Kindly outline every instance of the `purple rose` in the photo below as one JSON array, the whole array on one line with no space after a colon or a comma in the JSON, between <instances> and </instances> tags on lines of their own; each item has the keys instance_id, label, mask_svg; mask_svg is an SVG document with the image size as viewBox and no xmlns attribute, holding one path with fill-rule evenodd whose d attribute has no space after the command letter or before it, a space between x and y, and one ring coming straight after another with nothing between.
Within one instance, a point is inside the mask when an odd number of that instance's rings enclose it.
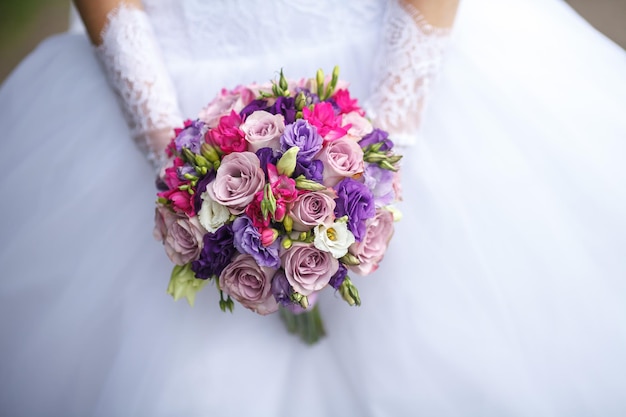
<instances>
[{"instance_id":1,"label":"purple rose","mask_svg":"<svg viewBox=\"0 0 626 417\"><path fill-rule=\"evenodd\" d=\"M366 221L375 215L375 207L372 194L368 187L361 183L351 178L346 178L337 184L334 188L337 194L336 203L335 214L338 218L347 215L348 217L348 228L354 234L356 241L361 241L365 234L366 228Z\"/></svg>"},{"instance_id":2,"label":"purple rose","mask_svg":"<svg viewBox=\"0 0 626 417\"><path fill-rule=\"evenodd\" d=\"M321 160L313 160L311 161L296 161L296 166L294 170L292 177L296 178L301 175L302 175L307 179L315 181L321 183L323 180L323 176L324 166Z\"/></svg>"},{"instance_id":3,"label":"purple rose","mask_svg":"<svg viewBox=\"0 0 626 417\"><path fill-rule=\"evenodd\" d=\"M296 145L299 149L297 156L297 160L301 162L310 162L322 148L323 142L323 138L319 134L316 127L309 124L309 122L303 119L298 119L293 123L286 126L283 134L280 139L280 150L284 152Z\"/></svg>"},{"instance_id":4,"label":"purple rose","mask_svg":"<svg viewBox=\"0 0 626 417\"><path fill-rule=\"evenodd\" d=\"M200 153L200 148L203 141L205 130L205 123L200 120L195 120L188 125L176 136L175 141L176 149L180 152L183 147L188 149L195 153Z\"/></svg>"},{"instance_id":5,"label":"purple rose","mask_svg":"<svg viewBox=\"0 0 626 417\"><path fill-rule=\"evenodd\" d=\"M382 142L383 144L380 149L382 151L387 151L392 149L394 145L392 141L388 138L388 134L386 131L375 128L372 132L365 136L357 143L363 148L378 143Z\"/></svg>"},{"instance_id":6,"label":"purple rose","mask_svg":"<svg viewBox=\"0 0 626 417\"><path fill-rule=\"evenodd\" d=\"M280 266L279 250L280 246L280 242L277 238L270 246L264 246L262 242L262 236L253 224L252 220L247 215L242 215L233 221L234 245L239 252L251 255L260 266L276 268Z\"/></svg>"},{"instance_id":7,"label":"purple rose","mask_svg":"<svg viewBox=\"0 0 626 417\"><path fill-rule=\"evenodd\" d=\"M395 172L382 168L375 164L367 164L363 177L364 184L371 190L374 198L375 207L380 207L391 204L395 200L394 181Z\"/></svg>"},{"instance_id":8,"label":"purple rose","mask_svg":"<svg viewBox=\"0 0 626 417\"><path fill-rule=\"evenodd\" d=\"M329 282L330 285L335 289L339 289L339 288L345 279L347 275L347 268L343 263L339 263L339 267L337 271L331 278Z\"/></svg>"},{"instance_id":9,"label":"purple rose","mask_svg":"<svg viewBox=\"0 0 626 417\"><path fill-rule=\"evenodd\" d=\"M281 256L283 266L287 279L295 291L303 295L309 295L324 288L329 282L332 275L336 273L339 263L329 252L324 252L316 248L311 244L296 242L287 250Z\"/></svg>"},{"instance_id":10,"label":"purple rose","mask_svg":"<svg viewBox=\"0 0 626 417\"><path fill-rule=\"evenodd\" d=\"M183 214L175 213L163 206L157 206L155 214L155 224L154 237L163 242L166 252L171 261L178 265L184 265L198 258L202 249L204 230L200 224L197 217L190 218Z\"/></svg>"},{"instance_id":11,"label":"purple rose","mask_svg":"<svg viewBox=\"0 0 626 417\"><path fill-rule=\"evenodd\" d=\"M236 152L224 156L217 171L215 180L210 185L207 190L213 200L229 208L232 214L240 214L244 212L246 207L253 201L255 195L258 191L262 190L265 184L265 175L260 166L260 162L257 156L251 152Z\"/></svg>"},{"instance_id":12,"label":"purple rose","mask_svg":"<svg viewBox=\"0 0 626 417\"><path fill-rule=\"evenodd\" d=\"M276 270L274 269L259 266L251 255L243 254L239 254L232 261L222 272L219 278L219 284L221 289L245 307L259 314L265 315L278 311L278 305L273 296L271 285L272 278Z\"/></svg>"},{"instance_id":13,"label":"purple rose","mask_svg":"<svg viewBox=\"0 0 626 417\"><path fill-rule=\"evenodd\" d=\"M213 233L208 232L204 235L203 242L204 244L199 258L192 262L192 268L197 278L207 279L213 276L219 276L224 268L229 264L232 258L237 252L233 244L233 233L231 225L224 225Z\"/></svg>"},{"instance_id":14,"label":"purple rose","mask_svg":"<svg viewBox=\"0 0 626 417\"><path fill-rule=\"evenodd\" d=\"M274 275L271 285L273 295L276 301L284 307L294 303L291 299L291 295L293 294L293 289L289 283L286 277L285 273L283 269L279 269Z\"/></svg>"},{"instance_id":15,"label":"purple rose","mask_svg":"<svg viewBox=\"0 0 626 417\"><path fill-rule=\"evenodd\" d=\"M337 196L331 190L318 191L300 194L293 204L290 214L293 220L293 230L300 231L308 231L320 224L332 224L335 218L334 212L336 205L334 198Z\"/></svg>"}]
</instances>

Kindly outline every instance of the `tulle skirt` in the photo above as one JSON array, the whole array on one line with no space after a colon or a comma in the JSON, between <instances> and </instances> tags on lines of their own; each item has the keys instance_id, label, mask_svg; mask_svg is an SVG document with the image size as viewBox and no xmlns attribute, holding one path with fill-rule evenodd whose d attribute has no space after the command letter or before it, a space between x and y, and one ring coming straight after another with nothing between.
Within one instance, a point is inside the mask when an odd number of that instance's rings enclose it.
<instances>
[{"instance_id":1,"label":"tulle skirt","mask_svg":"<svg viewBox=\"0 0 626 417\"><path fill-rule=\"evenodd\" d=\"M352 309L330 290L319 300L329 336L311 348L285 332L278 316L261 317L237 305L233 314L219 311L217 290L209 286L199 293L194 309L164 293L172 266L153 234L154 175L132 142L118 105L85 37L66 33L45 41L21 64L0 89L0 149L2 206L0 220L0 414L9 416L226 415L290 416L517 415L523 416L622 415L626 412L626 259L626 167L626 53L596 32L561 2L467 1L461 7L447 59L426 113L422 135L415 146L403 150L403 215L381 268L369 277L353 277L364 305ZM189 80L190 67L172 67L172 74L189 118L206 98L192 87L198 83L215 88L274 77L253 66L234 76L224 62L210 75ZM370 74L358 71L366 50L344 57L345 76L361 88ZM335 62L322 56L298 67L290 57L282 57L300 77L321 66L330 69ZM279 58L263 65L277 71Z\"/></svg>"}]
</instances>

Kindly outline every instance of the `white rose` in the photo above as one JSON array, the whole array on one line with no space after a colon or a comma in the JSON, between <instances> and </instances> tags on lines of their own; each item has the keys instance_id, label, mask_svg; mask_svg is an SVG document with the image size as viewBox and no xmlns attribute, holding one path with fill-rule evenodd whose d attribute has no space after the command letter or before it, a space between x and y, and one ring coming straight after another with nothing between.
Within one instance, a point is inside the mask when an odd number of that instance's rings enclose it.
<instances>
[{"instance_id":1,"label":"white rose","mask_svg":"<svg viewBox=\"0 0 626 417\"><path fill-rule=\"evenodd\" d=\"M266 111L258 110L248 116L245 121L239 128L244 132L245 138L248 143L248 151L255 152L262 147L269 147L273 149L277 149L279 145L279 139L285 129L284 116L280 114L274 115Z\"/></svg>"},{"instance_id":2,"label":"white rose","mask_svg":"<svg viewBox=\"0 0 626 417\"><path fill-rule=\"evenodd\" d=\"M329 226L323 224L317 225L314 229L314 246L321 251L330 252L333 257L337 259L341 258L348 252L348 248L355 242L355 237L348 229L346 221L337 221Z\"/></svg>"},{"instance_id":3,"label":"white rose","mask_svg":"<svg viewBox=\"0 0 626 417\"><path fill-rule=\"evenodd\" d=\"M228 208L215 201L210 197L209 193L205 191L201 194L202 204L198 214L200 224L209 232L213 233L228 221L230 214Z\"/></svg>"},{"instance_id":4,"label":"white rose","mask_svg":"<svg viewBox=\"0 0 626 417\"><path fill-rule=\"evenodd\" d=\"M370 121L366 118L353 111L349 113L342 116L342 127L346 127L349 123L351 126L348 130L348 136L352 138L357 141L361 140L365 136L373 131L373 127Z\"/></svg>"}]
</instances>

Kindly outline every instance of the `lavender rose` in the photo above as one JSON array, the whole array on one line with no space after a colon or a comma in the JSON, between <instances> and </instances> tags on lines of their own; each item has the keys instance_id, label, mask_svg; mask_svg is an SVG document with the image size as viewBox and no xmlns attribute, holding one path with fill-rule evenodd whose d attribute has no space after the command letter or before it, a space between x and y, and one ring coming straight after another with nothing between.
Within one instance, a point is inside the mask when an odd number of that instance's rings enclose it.
<instances>
[{"instance_id":1,"label":"lavender rose","mask_svg":"<svg viewBox=\"0 0 626 417\"><path fill-rule=\"evenodd\" d=\"M392 213L384 209L379 209L374 217L367 222L367 229L363 241L354 243L349 250L359 261L361 264L347 267L351 270L360 275L367 275L374 271L378 268L380 262L383 258L394 231L393 224L393 217Z\"/></svg>"},{"instance_id":2,"label":"lavender rose","mask_svg":"<svg viewBox=\"0 0 626 417\"><path fill-rule=\"evenodd\" d=\"M297 231L308 231L319 224L331 224L335 218L334 211L336 206L335 199L336 195L332 190L316 191L299 195L293 204L290 214L293 220L293 229Z\"/></svg>"},{"instance_id":3,"label":"lavender rose","mask_svg":"<svg viewBox=\"0 0 626 417\"><path fill-rule=\"evenodd\" d=\"M268 246L264 246L262 242L262 235L254 226L252 221L247 215L242 215L233 221L234 243L235 247L239 252L251 255L260 266L276 268L280 266L279 250L280 242L278 239Z\"/></svg>"},{"instance_id":4,"label":"lavender rose","mask_svg":"<svg viewBox=\"0 0 626 417\"><path fill-rule=\"evenodd\" d=\"M345 178L334 187L337 194L335 213L336 217L348 216L348 228L353 233L356 240L361 241L365 235L366 227L366 221L375 215L375 207L372 194L368 187L361 183L351 178Z\"/></svg>"},{"instance_id":5,"label":"lavender rose","mask_svg":"<svg viewBox=\"0 0 626 417\"><path fill-rule=\"evenodd\" d=\"M268 112L259 110L253 113L246 118L244 123L239 127L244 133L245 139L248 143L248 151L255 152L262 148L267 147L277 149L279 144L279 139L285 128L284 116L280 115L275 115Z\"/></svg>"},{"instance_id":6,"label":"lavender rose","mask_svg":"<svg viewBox=\"0 0 626 417\"><path fill-rule=\"evenodd\" d=\"M183 214L175 213L162 206L157 206L155 214L155 224L154 237L163 242L166 252L171 261L178 265L184 265L193 260L197 259L200 254L203 244L203 237L205 231L200 224L197 217L190 218Z\"/></svg>"},{"instance_id":7,"label":"lavender rose","mask_svg":"<svg viewBox=\"0 0 626 417\"><path fill-rule=\"evenodd\" d=\"M283 134L280 139L280 150L284 152L295 146L299 148L297 160L301 162L310 162L322 148L323 140L319 134L316 127L312 126L305 119L297 119L294 123L287 125Z\"/></svg>"},{"instance_id":8,"label":"lavender rose","mask_svg":"<svg viewBox=\"0 0 626 417\"><path fill-rule=\"evenodd\" d=\"M283 266L287 279L295 291L303 295L309 295L324 288L328 283L339 267L339 262L330 253L321 251L310 244L297 242L289 249L284 252L281 257Z\"/></svg>"},{"instance_id":9,"label":"lavender rose","mask_svg":"<svg viewBox=\"0 0 626 417\"><path fill-rule=\"evenodd\" d=\"M234 152L223 157L220 167L217 171L215 180L206 188L213 200L229 208L230 212L235 215L243 213L247 205L251 203L255 195L258 191L262 190L265 184L265 175L260 166L260 162L257 156L251 152Z\"/></svg>"},{"instance_id":10,"label":"lavender rose","mask_svg":"<svg viewBox=\"0 0 626 417\"><path fill-rule=\"evenodd\" d=\"M364 168L363 156L363 151L357 143L346 137L344 137L330 142L323 148L318 157L322 162L324 166L323 177L323 184L331 187L335 185L344 178L353 176L363 172Z\"/></svg>"},{"instance_id":11,"label":"lavender rose","mask_svg":"<svg viewBox=\"0 0 626 417\"><path fill-rule=\"evenodd\" d=\"M210 278L213 276L219 276L223 270L230 262L232 258L237 252L233 244L233 231L231 225L224 225L213 233L210 232L205 234L203 240L203 247L200 256L197 260L193 261L191 266L197 278L204 279Z\"/></svg>"},{"instance_id":12,"label":"lavender rose","mask_svg":"<svg viewBox=\"0 0 626 417\"><path fill-rule=\"evenodd\" d=\"M272 294L271 287L272 278L276 270L271 268L263 267L259 266L251 255L245 254L239 254L232 261L221 273L219 279L219 284L221 289L245 307L259 314L265 315L278 311L278 305Z\"/></svg>"}]
</instances>

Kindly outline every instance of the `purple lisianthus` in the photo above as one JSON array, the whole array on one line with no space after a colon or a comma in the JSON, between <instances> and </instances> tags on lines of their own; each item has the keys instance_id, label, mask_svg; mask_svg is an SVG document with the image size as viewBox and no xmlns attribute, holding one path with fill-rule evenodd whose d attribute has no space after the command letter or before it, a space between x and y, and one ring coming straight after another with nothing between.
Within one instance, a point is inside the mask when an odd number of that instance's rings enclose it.
<instances>
[{"instance_id":1,"label":"purple lisianthus","mask_svg":"<svg viewBox=\"0 0 626 417\"><path fill-rule=\"evenodd\" d=\"M372 192L374 198L375 206L380 207L391 204L395 198L395 194L393 186L394 172L386 169L384 169L375 164L367 164L363 177L364 183Z\"/></svg>"},{"instance_id":2,"label":"purple lisianthus","mask_svg":"<svg viewBox=\"0 0 626 417\"><path fill-rule=\"evenodd\" d=\"M318 160L314 160L310 161L297 161L293 176L295 179L302 174L306 179L315 181L321 183L323 179L323 174L324 166L322 161Z\"/></svg>"},{"instance_id":3,"label":"purple lisianthus","mask_svg":"<svg viewBox=\"0 0 626 417\"><path fill-rule=\"evenodd\" d=\"M248 116L256 111L261 110L266 110L267 106L267 101L263 99L257 99L252 101L241 110L239 114L244 121Z\"/></svg>"},{"instance_id":4,"label":"purple lisianthus","mask_svg":"<svg viewBox=\"0 0 626 417\"><path fill-rule=\"evenodd\" d=\"M280 139L280 150L284 152L295 146L299 147L297 158L297 162L310 162L322 148L323 143L323 139L318 132L316 127L309 124L309 122L303 119L298 119L293 123L286 126L283 134Z\"/></svg>"},{"instance_id":5,"label":"purple lisianthus","mask_svg":"<svg viewBox=\"0 0 626 417\"><path fill-rule=\"evenodd\" d=\"M262 243L262 236L253 224L252 220L247 215L242 215L233 221L234 245L239 252L251 255L260 266L265 267L278 268L280 265L279 251L280 243L279 239L275 240L271 245L265 247Z\"/></svg>"},{"instance_id":6,"label":"purple lisianthus","mask_svg":"<svg viewBox=\"0 0 626 417\"><path fill-rule=\"evenodd\" d=\"M274 103L266 108L265 110L273 114L280 114L284 116L285 125L289 124L294 123L296 119L296 114L297 112L295 104L295 99L292 97L278 97Z\"/></svg>"},{"instance_id":7,"label":"purple lisianthus","mask_svg":"<svg viewBox=\"0 0 626 417\"><path fill-rule=\"evenodd\" d=\"M348 227L355 237L356 241L361 241L365 235L366 231L366 221L375 215L375 208L373 195L366 185L351 178L345 178L338 183L334 188L337 194L335 212L336 218L348 215Z\"/></svg>"},{"instance_id":8,"label":"purple lisianthus","mask_svg":"<svg viewBox=\"0 0 626 417\"><path fill-rule=\"evenodd\" d=\"M291 299L291 295L293 294L293 289L289 283L286 277L284 269L279 269L274 275L272 280L271 287L272 293L277 303L285 307L293 303Z\"/></svg>"},{"instance_id":9,"label":"purple lisianthus","mask_svg":"<svg viewBox=\"0 0 626 417\"><path fill-rule=\"evenodd\" d=\"M268 147L257 149L256 154L260 161L260 165L264 172L267 178L268 175L267 168L268 164L276 165L279 158L275 153L273 149Z\"/></svg>"},{"instance_id":10,"label":"purple lisianthus","mask_svg":"<svg viewBox=\"0 0 626 417\"><path fill-rule=\"evenodd\" d=\"M394 145L392 141L388 138L388 134L386 131L379 129L374 129L373 131L365 136L358 142L361 147L364 148L370 145L376 144L381 142L383 143L379 151L387 151L392 149Z\"/></svg>"},{"instance_id":11,"label":"purple lisianthus","mask_svg":"<svg viewBox=\"0 0 626 417\"><path fill-rule=\"evenodd\" d=\"M187 148L195 153L199 153L201 145L203 141L205 123L200 120L195 120L189 124L176 136L175 141L176 149L180 152L183 148Z\"/></svg>"},{"instance_id":12,"label":"purple lisianthus","mask_svg":"<svg viewBox=\"0 0 626 417\"><path fill-rule=\"evenodd\" d=\"M237 252L233 244L234 237L232 227L229 223L221 227L214 233L209 232L204 235L203 240L204 245L202 250L198 259L192 262L191 267L197 278L203 279L207 279L213 276L219 276L223 270L230 262L233 257Z\"/></svg>"},{"instance_id":13,"label":"purple lisianthus","mask_svg":"<svg viewBox=\"0 0 626 417\"><path fill-rule=\"evenodd\" d=\"M346 266L340 262L339 267L337 271L331 278L329 282L329 283L333 288L338 290L341 285L345 279L348 271Z\"/></svg>"},{"instance_id":14,"label":"purple lisianthus","mask_svg":"<svg viewBox=\"0 0 626 417\"><path fill-rule=\"evenodd\" d=\"M208 185L210 183L215 179L216 174L215 170L211 170L198 181L196 187L195 192L193 197L194 211L197 214L200 210L202 205L202 201L201 195L205 192Z\"/></svg>"}]
</instances>

